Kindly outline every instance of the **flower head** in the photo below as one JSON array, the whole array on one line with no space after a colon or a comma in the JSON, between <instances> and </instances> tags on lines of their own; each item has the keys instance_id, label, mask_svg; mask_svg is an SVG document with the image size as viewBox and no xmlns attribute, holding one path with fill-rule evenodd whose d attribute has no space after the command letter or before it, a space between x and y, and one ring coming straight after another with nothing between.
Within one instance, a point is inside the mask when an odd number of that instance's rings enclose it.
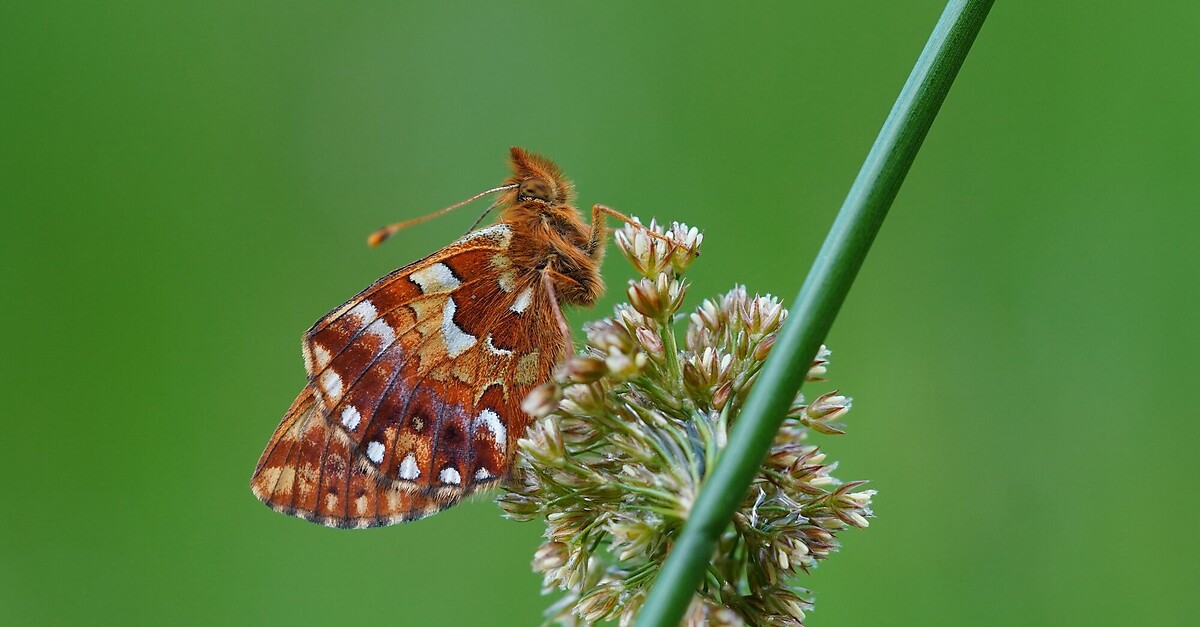
<instances>
[{"instance_id":1,"label":"flower head","mask_svg":"<svg viewBox=\"0 0 1200 627\"><path fill-rule=\"evenodd\" d=\"M586 325L587 347L561 364L554 380L532 391L523 408L536 419L520 445L515 478L498 501L509 518L546 521L545 541L535 554L532 567L543 574L545 591L563 590L567 594L549 610L550 618L569 625L614 620L630 625L683 525L715 457L719 454L788 312L774 296L751 295L740 285L721 297L702 301L689 316L683 347L679 346L674 325L687 288L681 277L698 254L704 236L681 223L664 230L652 221L648 226L626 226L616 234L619 249L642 276L627 289L628 303L617 305L612 316ZM838 549L837 534L851 527L867 527L873 490L862 489L863 482L840 482L831 474L835 467L809 438L810 434L839 434L852 401L834 390L810 402L797 398L730 526L686 616L687 625L802 625L813 596L793 581ZM826 373L829 351L822 347L808 374L814 382Z\"/></svg>"}]
</instances>

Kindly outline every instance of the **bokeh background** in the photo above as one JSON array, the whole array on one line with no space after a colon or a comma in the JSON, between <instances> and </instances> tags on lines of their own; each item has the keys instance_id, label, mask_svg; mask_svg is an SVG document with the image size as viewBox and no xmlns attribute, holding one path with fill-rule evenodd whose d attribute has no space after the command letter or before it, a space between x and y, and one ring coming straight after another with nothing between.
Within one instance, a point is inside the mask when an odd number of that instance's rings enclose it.
<instances>
[{"instance_id":1,"label":"bokeh background","mask_svg":"<svg viewBox=\"0 0 1200 627\"><path fill-rule=\"evenodd\" d=\"M792 299L862 159L943 6L941 0L816 3L290 2L9 2L0 7L0 128L4 429L0 439L0 624L262 624L533 625L547 602L528 566L541 527L505 521L487 499L405 526L356 532L325 529L272 513L254 500L246 485L261 448L303 380L298 338L307 325L378 276L448 243L478 215L471 208L403 233L381 249L366 249L363 237L377 226L442 207L499 181L507 147L516 143L551 155L577 183L583 205L600 201L638 216L682 220L705 229L705 254L691 273L693 301L740 283ZM872 479L880 492L871 529L846 533L844 549L802 582L818 594L810 625L1185 625L1196 619L1197 416L1193 399L1200 339L1196 182L1200 167L1200 4L997 3L828 339L835 356L829 382L856 398L848 435L822 440L844 479ZM605 273L617 294L630 272L611 254ZM576 324L608 310L611 295L594 310L571 314Z\"/></svg>"}]
</instances>

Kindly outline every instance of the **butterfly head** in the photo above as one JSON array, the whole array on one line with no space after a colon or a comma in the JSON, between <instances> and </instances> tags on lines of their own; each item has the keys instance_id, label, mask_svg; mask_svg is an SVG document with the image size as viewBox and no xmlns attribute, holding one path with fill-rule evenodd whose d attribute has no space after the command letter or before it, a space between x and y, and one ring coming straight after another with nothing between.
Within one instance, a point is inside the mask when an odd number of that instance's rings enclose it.
<instances>
[{"instance_id":1,"label":"butterfly head","mask_svg":"<svg viewBox=\"0 0 1200 627\"><path fill-rule=\"evenodd\" d=\"M557 194L550 182L544 179L538 178L531 178L520 181L517 190L517 198L518 202L532 201L538 201L549 204L554 204L557 199Z\"/></svg>"},{"instance_id":2,"label":"butterfly head","mask_svg":"<svg viewBox=\"0 0 1200 627\"><path fill-rule=\"evenodd\" d=\"M512 172L504 184L516 186L504 194L501 199L501 204L510 205L533 203L551 206L568 204L573 200L574 192L572 183L564 178L557 165L546 158L518 147L513 147L510 151L510 165Z\"/></svg>"},{"instance_id":3,"label":"butterfly head","mask_svg":"<svg viewBox=\"0 0 1200 627\"><path fill-rule=\"evenodd\" d=\"M487 190L450 206L426 215L389 225L375 231L368 238L369 246L377 246L400 230L429 220L460 207L491 193L502 192L493 205L476 221L476 225L494 208L532 207L537 211L550 207L559 207L573 213L575 209L570 204L574 198L573 184L563 176L557 165L548 159L519 147L511 147L509 164L512 172L501 186Z\"/></svg>"}]
</instances>

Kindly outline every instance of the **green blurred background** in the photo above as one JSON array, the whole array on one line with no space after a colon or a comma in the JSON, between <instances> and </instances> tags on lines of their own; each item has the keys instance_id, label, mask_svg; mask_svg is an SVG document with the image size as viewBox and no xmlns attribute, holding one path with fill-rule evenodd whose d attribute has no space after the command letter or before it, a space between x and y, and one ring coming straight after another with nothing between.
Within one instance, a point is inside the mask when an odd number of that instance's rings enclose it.
<instances>
[{"instance_id":1,"label":"green blurred background","mask_svg":"<svg viewBox=\"0 0 1200 627\"><path fill-rule=\"evenodd\" d=\"M474 220L472 208L403 233L379 250L363 246L376 226L439 208L498 182L507 146L520 144L551 155L577 183L582 201L701 226L706 252L691 274L693 301L738 283L791 298L943 4L924 1L828 3L83 2L5 3L0 9L0 148L5 406L0 465L7 480L0 512L0 624L536 624L546 602L528 565L542 528L505 521L487 499L405 526L356 532L325 529L271 513L246 487L260 449L304 379L298 341L308 324L377 277L448 242ZM1185 625L1196 617L1197 413L1191 400L1200 348L1196 181L1200 168L1200 4L997 2L828 340L835 356L829 382L856 398L847 436L822 440L844 479L874 479L877 518L869 530L845 533L845 549L802 582L818 594L810 625ZM605 270L614 294L630 273L613 254ZM574 322L606 312L610 297Z\"/></svg>"}]
</instances>

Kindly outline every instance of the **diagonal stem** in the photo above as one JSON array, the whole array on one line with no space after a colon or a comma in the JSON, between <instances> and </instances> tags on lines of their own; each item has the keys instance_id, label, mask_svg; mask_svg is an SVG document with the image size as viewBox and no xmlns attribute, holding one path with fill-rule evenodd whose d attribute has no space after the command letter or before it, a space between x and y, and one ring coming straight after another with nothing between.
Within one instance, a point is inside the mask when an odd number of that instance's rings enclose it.
<instances>
[{"instance_id":1,"label":"diagonal stem","mask_svg":"<svg viewBox=\"0 0 1200 627\"><path fill-rule=\"evenodd\" d=\"M639 615L637 626L678 626L704 574L720 536L740 504L845 297L854 278L933 121L991 7L993 0L951 0L947 5L864 162L803 285L789 317L731 433L729 441L698 496L687 521Z\"/></svg>"}]
</instances>

